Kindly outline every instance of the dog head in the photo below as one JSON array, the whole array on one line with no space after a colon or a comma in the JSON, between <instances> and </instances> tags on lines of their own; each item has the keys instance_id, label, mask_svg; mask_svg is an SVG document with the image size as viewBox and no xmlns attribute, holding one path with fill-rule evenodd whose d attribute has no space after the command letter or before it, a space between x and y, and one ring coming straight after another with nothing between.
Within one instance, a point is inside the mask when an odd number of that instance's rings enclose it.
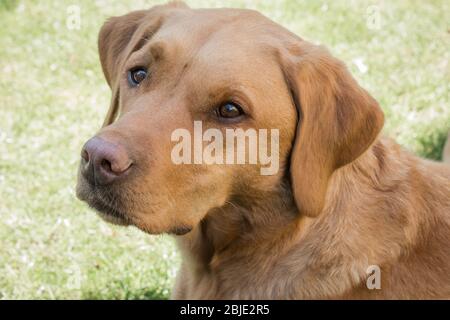
<instances>
[{"instance_id":1,"label":"dog head","mask_svg":"<svg viewBox=\"0 0 450 320\"><path fill-rule=\"evenodd\" d=\"M375 100L357 84L343 65L323 48L303 40L254 11L233 9L208 9L192 10L179 2L112 18L102 27L99 37L100 60L106 79L112 90L111 104L102 129L83 146L77 192L78 197L97 209L107 221L123 224L132 224L149 233L187 233L214 209L222 207L233 197L244 199L257 197L257 193L275 191L286 178L290 183L293 197L301 215L317 216L323 208L329 180L334 171L358 158L375 140L383 124L383 115ZM195 123L201 123L201 131L226 135L228 129L256 130L277 130L278 138L265 144L278 156L278 170L270 175L261 175L262 162L244 164L196 161L196 147L207 148L212 136L195 141ZM183 157L188 153L194 158L191 164L174 162L174 138L181 129L194 136L190 144L186 142ZM249 154L258 149L246 144L244 150L236 148L231 151L235 160L243 150ZM223 146L223 155L230 151L225 141L215 142Z\"/></svg>"}]
</instances>

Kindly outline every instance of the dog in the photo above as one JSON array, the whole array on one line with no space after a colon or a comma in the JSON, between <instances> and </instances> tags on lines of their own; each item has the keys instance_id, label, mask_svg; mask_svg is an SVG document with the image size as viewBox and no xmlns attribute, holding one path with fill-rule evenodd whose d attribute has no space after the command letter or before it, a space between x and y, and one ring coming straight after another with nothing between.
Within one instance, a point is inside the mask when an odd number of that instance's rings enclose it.
<instances>
[{"instance_id":1,"label":"dog","mask_svg":"<svg viewBox=\"0 0 450 320\"><path fill-rule=\"evenodd\" d=\"M105 78L112 90L111 104L102 128L82 149L76 196L98 211L100 216L111 223L134 226L150 234L173 233L183 258L172 295L175 299L450 299L450 166L416 157L380 133L384 123L384 115L376 100L357 83L342 62L335 58L323 47L304 40L255 11L243 9L191 9L183 3L176 2L111 18L101 28L98 41L100 59ZM202 121L203 127L223 132L227 128L255 129L276 128L279 134L278 152L279 170L270 176L260 174L261 164L174 164L171 157L173 146L172 133L181 127L193 132L194 121Z\"/></svg>"}]
</instances>

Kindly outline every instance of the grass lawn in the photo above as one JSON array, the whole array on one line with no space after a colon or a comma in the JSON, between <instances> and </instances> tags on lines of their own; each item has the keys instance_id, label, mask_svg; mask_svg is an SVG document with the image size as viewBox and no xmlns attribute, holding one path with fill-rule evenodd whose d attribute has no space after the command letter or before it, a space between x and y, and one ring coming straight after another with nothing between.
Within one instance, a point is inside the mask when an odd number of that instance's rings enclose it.
<instances>
[{"instance_id":1,"label":"grass lawn","mask_svg":"<svg viewBox=\"0 0 450 320\"><path fill-rule=\"evenodd\" d=\"M80 147L100 126L109 103L110 93L100 69L96 45L98 29L108 16L123 14L130 10L150 7L156 1L58 0L23 1L0 0L0 299L76 299L80 298L105 299L168 298L179 261L172 238L164 236L148 236L132 228L120 228L107 225L73 195ZM186 1L193 7L235 6L255 8L307 39L326 44L334 54L346 62L355 76L381 104L387 116L385 132L413 152L434 159L439 159L450 122L450 1L294 1L196 1ZM69 30L65 24L71 4L79 7L81 16L80 29Z\"/></svg>"}]
</instances>

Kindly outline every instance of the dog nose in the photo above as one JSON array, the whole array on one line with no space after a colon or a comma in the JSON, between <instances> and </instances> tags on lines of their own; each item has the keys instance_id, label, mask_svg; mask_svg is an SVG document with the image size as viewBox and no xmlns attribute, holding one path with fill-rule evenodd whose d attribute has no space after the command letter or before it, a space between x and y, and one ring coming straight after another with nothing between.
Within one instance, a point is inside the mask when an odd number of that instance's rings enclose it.
<instances>
[{"instance_id":1,"label":"dog nose","mask_svg":"<svg viewBox=\"0 0 450 320\"><path fill-rule=\"evenodd\" d=\"M89 182L95 185L107 185L112 183L131 168L132 163L124 147L120 145L105 140L99 137L94 137L87 141L82 150L81 155L81 173Z\"/></svg>"}]
</instances>

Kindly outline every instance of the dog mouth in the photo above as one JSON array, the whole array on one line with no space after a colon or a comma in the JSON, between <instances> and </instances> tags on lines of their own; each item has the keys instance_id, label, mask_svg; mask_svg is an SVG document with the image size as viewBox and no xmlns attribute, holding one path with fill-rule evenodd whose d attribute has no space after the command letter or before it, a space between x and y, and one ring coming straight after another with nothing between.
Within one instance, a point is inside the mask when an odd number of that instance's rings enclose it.
<instances>
[{"instance_id":1,"label":"dog mouth","mask_svg":"<svg viewBox=\"0 0 450 320\"><path fill-rule=\"evenodd\" d=\"M105 221L112 224L122 226L134 226L143 231L150 234L160 234L165 233L177 236L182 236L192 231L193 226L189 224L181 223L175 226L164 228L153 228L135 214L131 214L129 209L126 205L127 201L132 204L137 201L126 195L126 190L118 190L118 192L113 188L104 186L94 185L80 177L77 184L76 191L76 195L78 199L88 204L90 208L94 209L100 218Z\"/></svg>"},{"instance_id":2,"label":"dog mouth","mask_svg":"<svg viewBox=\"0 0 450 320\"><path fill-rule=\"evenodd\" d=\"M133 224L132 220L123 208L120 200L117 195L114 195L109 192L102 192L96 188L91 187L89 188L77 188L77 197L81 200L87 203L91 208L95 210L102 219L112 224L124 226L128 226Z\"/></svg>"},{"instance_id":3,"label":"dog mouth","mask_svg":"<svg viewBox=\"0 0 450 320\"><path fill-rule=\"evenodd\" d=\"M101 199L94 199L96 200L87 201L88 205L95 210L102 219L112 224L124 226L128 226L132 224L132 222L128 215L115 206L106 202Z\"/></svg>"}]
</instances>

